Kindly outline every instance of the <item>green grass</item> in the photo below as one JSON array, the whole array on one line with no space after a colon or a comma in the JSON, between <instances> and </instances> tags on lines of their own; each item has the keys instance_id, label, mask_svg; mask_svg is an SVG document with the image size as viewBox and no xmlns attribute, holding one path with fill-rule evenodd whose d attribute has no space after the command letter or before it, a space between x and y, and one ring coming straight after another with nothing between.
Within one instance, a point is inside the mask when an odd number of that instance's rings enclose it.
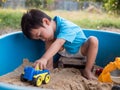
<instances>
[{"instance_id":1,"label":"green grass","mask_svg":"<svg viewBox=\"0 0 120 90\"><path fill-rule=\"evenodd\" d=\"M16 10L4 9L0 9L0 28L16 28L14 29L20 28L20 24L22 13L21 11Z\"/></svg>"},{"instance_id":2,"label":"green grass","mask_svg":"<svg viewBox=\"0 0 120 90\"><path fill-rule=\"evenodd\" d=\"M111 16L104 13L99 14L95 13L84 12L80 11L69 12L65 11L53 11L50 13L49 11L48 14L50 14L52 17L54 13L57 15L59 15L72 21L83 28L89 28L98 29L104 27L111 27L120 28L120 16Z\"/></svg>"},{"instance_id":3,"label":"green grass","mask_svg":"<svg viewBox=\"0 0 120 90\"><path fill-rule=\"evenodd\" d=\"M120 16L114 17L116 16L111 16L104 13L92 13L80 11L71 11L73 12L65 11L45 11L46 13L52 17L55 17L53 16L58 15L67 19L75 23L81 27L83 28L98 29L102 28L103 27L112 27L119 28L120 30ZM3 28L9 28L20 29L20 26L21 18L23 14L26 10L18 10L4 9L0 9L0 26L1 30Z\"/></svg>"}]
</instances>

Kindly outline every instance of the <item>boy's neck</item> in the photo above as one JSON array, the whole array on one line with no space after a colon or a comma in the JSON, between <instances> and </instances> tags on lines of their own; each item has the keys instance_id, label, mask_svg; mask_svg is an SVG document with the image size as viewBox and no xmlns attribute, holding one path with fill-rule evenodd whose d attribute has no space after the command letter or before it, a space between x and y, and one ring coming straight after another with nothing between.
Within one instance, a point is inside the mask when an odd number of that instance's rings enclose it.
<instances>
[{"instance_id":1,"label":"boy's neck","mask_svg":"<svg viewBox=\"0 0 120 90\"><path fill-rule=\"evenodd\" d=\"M51 22L52 22L53 31L55 32L56 30L56 22L52 20Z\"/></svg>"}]
</instances>

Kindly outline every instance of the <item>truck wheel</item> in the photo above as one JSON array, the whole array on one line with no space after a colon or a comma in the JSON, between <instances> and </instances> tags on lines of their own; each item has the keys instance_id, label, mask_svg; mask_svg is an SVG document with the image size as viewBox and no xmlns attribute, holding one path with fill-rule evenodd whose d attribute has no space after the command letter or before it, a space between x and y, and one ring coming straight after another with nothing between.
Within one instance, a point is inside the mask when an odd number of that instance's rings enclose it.
<instances>
[{"instance_id":1,"label":"truck wheel","mask_svg":"<svg viewBox=\"0 0 120 90\"><path fill-rule=\"evenodd\" d=\"M21 74L20 79L20 80L24 82L28 80L24 78L24 74Z\"/></svg>"},{"instance_id":2,"label":"truck wheel","mask_svg":"<svg viewBox=\"0 0 120 90\"><path fill-rule=\"evenodd\" d=\"M50 75L48 74L46 74L43 82L45 84L49 83L50 79Z\"/></svg>"},{"instance_id":3,"label":"truck wheel","mask_svg":"<svg viewBox=\"0 0 120 90\"><path fill-rule=\"evenodd\" d=\"M42 78L43 77L39 76L38 77L33 79L33 83L34 85L39 87L42 83Z\"/></svg>"}]
</instances>

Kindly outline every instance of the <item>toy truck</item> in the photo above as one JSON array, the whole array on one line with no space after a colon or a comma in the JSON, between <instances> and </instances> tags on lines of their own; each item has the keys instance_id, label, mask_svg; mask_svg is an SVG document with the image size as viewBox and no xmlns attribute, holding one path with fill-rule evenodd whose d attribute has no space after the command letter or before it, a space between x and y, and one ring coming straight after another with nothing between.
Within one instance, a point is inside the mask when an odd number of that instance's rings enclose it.
<instances>
[{"instance_id":1,"label":"toy truck","mask_svg":"<svg viewBox=\"0 0 120 90\"><path fill-rule=\"evenodd\" d=\"M30 66L27 66L24 68L24 72L22 73L20 78L22 82L23 80L23 82L27 81L32 82L30 83L36 86L40 86L42 83L47 84L50 80L50 74L49 70L45 69L45 70L36 69Z\"/></svg>"}]
</instances>

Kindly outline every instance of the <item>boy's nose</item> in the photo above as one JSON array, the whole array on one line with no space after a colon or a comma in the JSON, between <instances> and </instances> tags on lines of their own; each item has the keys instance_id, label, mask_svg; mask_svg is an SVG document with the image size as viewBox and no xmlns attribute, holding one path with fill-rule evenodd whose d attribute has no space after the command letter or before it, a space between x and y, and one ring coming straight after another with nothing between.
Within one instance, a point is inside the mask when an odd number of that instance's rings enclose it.
<instances>
[{"instance_id":1,"label":"boy's nose","mask_svg":"<svg viewBox=\"0 0 120 90\"><path fill-rule=\"evenodd\" d=\"M45 41L45 39L41 37L39 39L43 41Z\"/></svg>"}]
</instances>

